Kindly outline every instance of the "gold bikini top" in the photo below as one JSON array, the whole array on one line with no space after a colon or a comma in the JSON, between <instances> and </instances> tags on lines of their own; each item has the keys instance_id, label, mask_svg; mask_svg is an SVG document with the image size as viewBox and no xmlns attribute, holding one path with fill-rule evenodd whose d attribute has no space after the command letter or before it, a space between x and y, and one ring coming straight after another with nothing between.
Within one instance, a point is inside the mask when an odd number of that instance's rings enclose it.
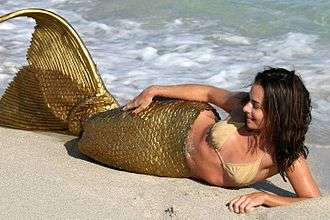
<instances>
[{"instance_id":1,"label":"gold bikini top","mask_svg":"<svg viewBox=\"0 0 330 220\"><path fill-rule=\"evenodd\" d=\"M221 162L223 168L227 173L230 178L238 185L236 186L242 186L247 185L253 182L257 175L262 158L261 156L257 161L246 163L234 163L224 162L224 161L219 152L219 151L229 136L230 136L238 129L244 126L244 123L235 122L226 120L227 121L220 121L214 124L214 126L210 129L209 138L209 144L213 147L217 154Z\"/></svg>"}]
</instances>

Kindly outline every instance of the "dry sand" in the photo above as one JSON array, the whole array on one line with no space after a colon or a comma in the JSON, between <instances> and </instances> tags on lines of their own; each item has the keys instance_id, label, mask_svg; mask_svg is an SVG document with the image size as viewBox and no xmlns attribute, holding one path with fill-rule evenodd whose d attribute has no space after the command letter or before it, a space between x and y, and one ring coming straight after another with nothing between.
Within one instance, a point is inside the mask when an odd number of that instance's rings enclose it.
<instances>
[{"instance_id":1,"label":"dry sand","mask_svg":"<svg viewBox=\"0 0 330 220\"><path fill-rule=\"evenodd\" d=\"M230 190L210 186L188 179L163 178L130 173L109 168L101 165L80 154L76 145L77 141L75 137L60 134L33 132L4 128L0 127L1 142L0 161L0 219L7 219L94 219L230 219L330 219L330 198L326 189L321 188L323 197L308 200L287 206L272 208L259 207L256 211L246 214L237 214L229 212L225 204L233 197L259 189L288 194L292 191L289 184L282 181L278 174L267 181L255 185L251 188L236 190ZM317 176L323 174L321 170L316 167L312 167Z\"/></svg>"}]
</instances>

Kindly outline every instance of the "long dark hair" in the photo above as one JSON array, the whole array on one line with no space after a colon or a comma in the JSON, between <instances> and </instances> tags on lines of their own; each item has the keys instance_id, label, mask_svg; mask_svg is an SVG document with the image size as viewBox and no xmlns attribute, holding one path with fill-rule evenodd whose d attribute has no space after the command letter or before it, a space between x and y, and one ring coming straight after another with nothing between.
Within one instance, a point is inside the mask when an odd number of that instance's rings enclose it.
<instances>
[{"instance_id":1,"label":"long dark hair","mask_svg":"<svg viewBox=\"0 0 330 220\"><path fill-rule=\"evenodd\" d=\"M285 172L302 154L306 159L309 152L308 148L304 145L305 137L307 131L312 118L311 115L311 101L310 96L300 77L293 71L289 71L285 69L268 67L268 68L261 72L257 73L254 83L263 87L264 91L264 98L263 107L265 115L265 128L264 133L267 139L270 139L271 143L275 145L275 158L279 172L285 182Z\"/></svg>"}]
</instances>

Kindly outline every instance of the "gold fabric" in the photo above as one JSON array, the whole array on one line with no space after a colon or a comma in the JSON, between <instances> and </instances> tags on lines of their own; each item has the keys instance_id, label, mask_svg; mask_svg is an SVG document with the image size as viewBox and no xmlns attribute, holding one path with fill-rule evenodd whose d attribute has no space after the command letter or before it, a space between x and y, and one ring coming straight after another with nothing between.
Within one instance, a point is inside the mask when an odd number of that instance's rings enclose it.
<instances>
[{"instance_id":1,"label":"gold fabric","mask_svg":"<svg viewBox=\"0 0 330 220\"><path fill-rule=\"evenodd\" d=\"M95 65L86 48L76 32L63 18L51 12L41 9L23 9L0 17L0 23L13 18L21 16L33 17L36 21L35 31L32 36L31 43L26 55L28 64L19 71L0 101L0 124L6 126L24 129L53 130L64 130L69 129L71 134L78 135L81 131L81 123L76 123L77 121L81 122L85 119L98 112L118 107L118 103L110 94L106 89L99 75ZM103 102L98 98L97 105L80 105L96 97L104 97ZM79 109L75 110L80 113L73 116L72 112L79 104ZM69 121L75 122L69 125Z\"/></svg>"},{"instance_id":2,"label":"gold fabric","mask_svg":"<svg viewBox=\"0 0 330 220\"><path fill-rule=\"evenodd\" d=\"M262 158L260 158L254 162L246 163L235 163L225 162L222 157L220 153L221 148L228 138L239 128L244 126L244 123L240 123L232 121L219 121L211 128L210 133L210 137L211 145L215 150L221 162L223 168L227 173L228 175L233 181L237 186L242 186L247 185L253 182L257 175Z\"/></svg>"},{"instance_id":3,"label":"gold fabric","mask_svg":"<svg viewBox=\"0 0 330 220\"><path fill-rule=\"evenodd\" d=\"M0 17L0 23L9 19L20 16L26 16L34 18L37 24L27 54L28 65L22 68L9 86L0 100L0 125L23 129L44 130L68 130L70 134L79 135L85 129L79 142L79 148L82 153L110 166L134 172L161 176L182 177L191 176L185 162L184 148L188 132L194 121L202 110L213 109L210 105L203 103L174 100L157 100L146 110L136 117L132 117L131 113L122 111L117 102L106 89L88 52L78 35L70 25L61 17L51 12L41 9L24 9Z\"/></svg>"},{"instance_id":4,"label":"gold fabric","mask_svg":"<svg viewBox=\"0 0 330 220\"><path fill-rule=\"evenodd\" d=\"M213 109L210 105L203 103L174 100L168 100L162 101L158 100L153 102L149 108L134 117L128 112L116 109L101 113L93 117L84 124L84 131L78 145L81 152L96 160L108 165L133 172L149 174L160 176L179 177L187 177L191 175L186 163L184 146L185 147L187 135L194 121L202 110Z\"/></svg>"}]
</instances>

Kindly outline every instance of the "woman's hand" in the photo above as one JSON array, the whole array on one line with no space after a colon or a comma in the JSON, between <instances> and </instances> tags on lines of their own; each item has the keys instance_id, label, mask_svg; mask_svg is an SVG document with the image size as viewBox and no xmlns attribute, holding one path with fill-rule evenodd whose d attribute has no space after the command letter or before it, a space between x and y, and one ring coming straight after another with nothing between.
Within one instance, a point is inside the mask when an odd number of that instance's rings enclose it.
<instances>
[{"instance_id":1,"label":"woman's hand","mask_svg":"<svg viewBox=\"0 0 330 220\"><path fill-rule=\"evenodd\" d=\"M257 207L263 204L264 204L265 201L268 194L264 192L257 192L245 195L244 195L237 197L230 201L228 206L229 210L238 214L240 213L244 213L252 211Z\"/></svg>"},{"instance_id":2,"label":"woman's hand","mask_svg":"<svg viewBox=\"0 0 330 220\"><path fill-rule=\"evenodd\" d=\"M124 110L136 109L131 113L136 114L137 114L149 106L152 102L152 100L154 96L153 89L154 91L154 86L150 86L145 89L137 96L133 99L129 101L123 109Z\"/></svg>"}]
</instances>

